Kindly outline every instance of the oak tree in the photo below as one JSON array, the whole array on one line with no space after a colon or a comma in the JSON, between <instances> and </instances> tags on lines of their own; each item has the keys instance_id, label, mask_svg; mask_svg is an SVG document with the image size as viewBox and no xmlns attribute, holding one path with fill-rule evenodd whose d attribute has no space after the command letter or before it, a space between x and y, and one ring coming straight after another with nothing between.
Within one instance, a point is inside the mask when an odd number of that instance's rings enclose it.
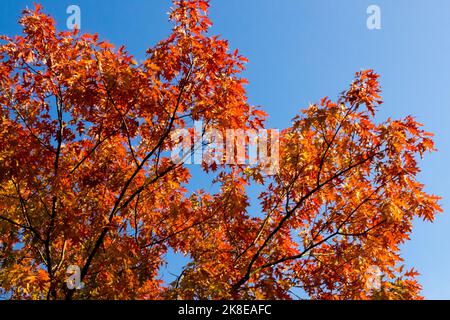
<instances>
[{"instance_id":1,"label":"oak tree","mask_svg":"<svg viewBox=\"0 0 450 320\"><path fill-rule=\"evenodd\" d=\"M437 196L427 194L418 179L418 158L434 148L431 134L410 116L400 120L375 121L375 114L381 103L378 75L371 70L358 72L350 87L334 101L327 98L304 109L280 135L280 166L276 175L267 175L263 165L251 166L204 162L201 167L219 187L217 192L193 191L188 187L191 177L188 165L173 162L170 155L176 143L171 137L172 132L201 120L205 128L258 130L264 127L265 112L248 103L241 73L247 60L236 51L231 51L226 40L210 34L207 12L210 3L204 0L175 0L170 15L174 28L169 36L147 51L146 59L139 65L123 47L117 48L95 35L56 30L54 21L37 6L34 10L25 10L20 20L24 34L14 37L1 36L0 59L0 293L3 297L19 299L292 299L296 288L312 299L420 299L420 286L415 279L416 270L404 270L399 246L410 237L414 218L432 221L440 209ZM174 283L165 283L159 274L170 250L186 255L190 259ZM66 283L69 266L79 266L83 289L69 289ZM260 184L260 211L250 206L248 187ZM378 287L368 285L373 265L380 271Z\"/></svg>"}]
</instances>

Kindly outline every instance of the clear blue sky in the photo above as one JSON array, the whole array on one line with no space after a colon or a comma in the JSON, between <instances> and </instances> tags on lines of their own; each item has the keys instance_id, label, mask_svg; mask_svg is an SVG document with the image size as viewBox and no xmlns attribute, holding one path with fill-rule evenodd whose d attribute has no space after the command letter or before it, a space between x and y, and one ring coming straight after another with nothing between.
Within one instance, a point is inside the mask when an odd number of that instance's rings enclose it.
<instances>
[{"instance_id":1,"label":"clear blue sky","mask_svg":"<svg viewBox=\"0 0 450 320\"><path fill-rule=\"evenodd\" d=\"M425 297L429 299L450 299L450 216L445 213L448 209L450 176L448 168L450 133L450 0L417 1L403 0L221 0L212 0L211 16L214 23L213 32L220 34L251 60L245 75L249 80L248 92L250 103L262 105L270 115L269 127L284 128L300 108L327 95L333 98L348 86L355 71L371 67L381 74L384 103L379 119L390 116L396 118L411 114L426 125L426 129L435 133L439 152L425 158L422 164L421 180L426 184L428 191L442 196L444 212L431 224L417 221L411 241L404 246L403 254L408 266L415 266L422 274L419 281L423 284ZM82 32L96 32L116 45L124 44L137 59L143 58L146 49L167 35L171 29L166 19L171 1L126 0L95 1L79 0L40 1L46 11L56 18L59 28L66 29L67 5L74 4L81 6ZM20 31L17 21L21 8L32 5L33 1L19 0L1 0L0 5L0 34L14 35ZM381 8L381 30L368 30L366 26L366 8L374 3Z\"/></svg>"}]
</instances>

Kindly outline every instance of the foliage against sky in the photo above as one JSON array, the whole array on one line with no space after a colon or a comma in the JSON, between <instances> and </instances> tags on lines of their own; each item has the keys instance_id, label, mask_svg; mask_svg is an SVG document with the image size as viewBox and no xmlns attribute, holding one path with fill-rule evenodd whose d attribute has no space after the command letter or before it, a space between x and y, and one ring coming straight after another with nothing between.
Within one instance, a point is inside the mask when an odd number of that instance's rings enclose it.
<instances>
[{"instance_id":1,"label":"foliage against sky","mask_svg":"<svg viewBox=\"0 0 450 320\"><path fill-rule=\"evenodd\" d=\"M334 102L327 98L304 109L281 134L280 169L275 176L265 176L263 168L221 164L203 165L203 169L214 174L221 191L212 195L200 190L192 195L185 190L191 176L187 167L173 163L167 154L174 146L169 134L198 120L218 130L263 128L265 113L260 109L249 105L241 76L246 60L238 51L230 52L226 41L208 33L207 0L175 1L170 16L174 26L170 36L148 51L146 60L139 64L122 48L117 49L94 35L55 31L54 21L37 6L35 10L25 10L20 22L25 35L4 39L0 49L0 129L0 234L1 254L0 287L3 294L14 298L89 299L119 298L124 299L222 298L251 299L271 298L288 299L292 288L301 288L309 297L319 299L400 299L421 298L415 270L403 270L398 246L409 238L414 216L431 221L439 209L437 196L428 195L416 178L419 170L415 159L434 149L432 138L413 117L376 123L373 117L382 103L377 74L370 70L358 72L348 89ZM158 273L169 247L192 258L177 280L168 285L160 280ZM265 189L260 196L262 212L250 212L246 186L259 183ZM72 265L80 266L83 290L69 290L66 285L66 269ZM367 287L368 269L376 265L383 274L380 290Z\"/></svg>"}]
</instances>

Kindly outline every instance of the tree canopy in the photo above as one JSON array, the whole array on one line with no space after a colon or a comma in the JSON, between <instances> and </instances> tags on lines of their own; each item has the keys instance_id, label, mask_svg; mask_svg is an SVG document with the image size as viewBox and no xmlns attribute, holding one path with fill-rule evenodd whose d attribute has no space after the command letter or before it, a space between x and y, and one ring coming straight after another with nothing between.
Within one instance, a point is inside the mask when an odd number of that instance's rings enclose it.
<instances>
[{"instance_id":1,"label":"tree canopy","mask_svg":"<svg viewBox=\"0 0 450 320\"><path fill-rule=\"evenodd\" d=\"M244 78L240 75L247 60L236 51L230 50L226 40L209 33L208 0L175 0L169 16L174 25L170 36L148 50L144 61L138 64L124 47L117 48L97 36L73 31L57 31L53 20L38 7L24 11L19 23L23 26L23 34L15 37L1 36L0 58L0 295L17 299L291 299L296 288L313 299L421 299L416 270L404 270L399 246L411 236L413 218L431 221L440 210L437 196L427 194L417 178L419 171L418 160L427 152L434 151L432 136L411 116L398 120L375 121L375 114L382 103L378 76L372 69L358 72L349 87L334 101L328 98L304 108L280 134L279 167L275 174L268 175L263 164L255 165L202 162L202 168L220 188L216 193L189 190L191 175L188 165L173 162L170 153L177 143L170 137L174 131L189 127L195 121L202 121L204 127L222 131L231 129L256 130L265 128L266 112L247 101ZM166 284L160 277L160 269L166 262L169 249L190 257L176 281ZM66 283L69 266L79 266L83 289L69 289ZM251 207L247 188L255 185L263 189L259 196L261 211ZM373 265L380 271L380 284L376 289L367 285Z\"/></svg>"}]
</instances>

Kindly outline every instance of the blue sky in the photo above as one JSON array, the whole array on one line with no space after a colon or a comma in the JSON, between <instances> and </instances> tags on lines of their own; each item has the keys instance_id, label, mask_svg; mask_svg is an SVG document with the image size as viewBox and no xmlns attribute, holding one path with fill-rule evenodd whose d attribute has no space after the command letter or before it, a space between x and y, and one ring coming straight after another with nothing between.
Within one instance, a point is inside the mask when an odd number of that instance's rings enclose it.
<instances>
[{"instance_id":1,"label":"blue sky","mask_svg":"<svg viewBox=\"0 0 450 320\"><path fill-rule=\"evenodd\" d=\"M269 127L281 129L289 125L291 119L301 108L326 96L334 98L349 85L355 72L361 69L372 68L381 75L384 103L378 119L389 117L397 118L411 114L424 124L426 129L435 133L439 152L427 156L421 163L423 170L420 177L427 187L427 191L442 196L444 213L439 215L433 224L417 221L411 241L404 246L403 253L407 265L416 267L422 274L420 279L425 297L429 299L450 299L450 217L445 213L448 209L450 175L448 169L450 131L448 123L450 115L450 0L402 0L229 0L212 0L211 17L214 23L213 33L220 34L250 60L245 76L249 79L248 92L250 103L263 106L270 116ZM170 33L170 25L166 20L171 1L122 0L98 1L76 0L41 1L46 12L54 16L60 29L66 29L66 7L72 3L81 7L82 32L95 32L117 45L125 45L137 59L143 58L145 50ZM34 1L18 0L2 0L0 4L0 34L14 35L21 31L16 21L25 5L31 6ZM366 26L367 8L371 3L381 7L381 30L368 30ZM180 266L175 262L173 273ZM195 181L200 185L200 178Z\"/></svg>"}]
</instances>

